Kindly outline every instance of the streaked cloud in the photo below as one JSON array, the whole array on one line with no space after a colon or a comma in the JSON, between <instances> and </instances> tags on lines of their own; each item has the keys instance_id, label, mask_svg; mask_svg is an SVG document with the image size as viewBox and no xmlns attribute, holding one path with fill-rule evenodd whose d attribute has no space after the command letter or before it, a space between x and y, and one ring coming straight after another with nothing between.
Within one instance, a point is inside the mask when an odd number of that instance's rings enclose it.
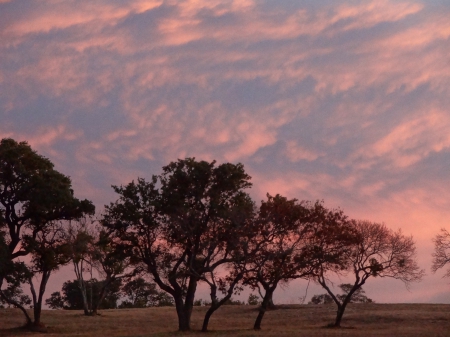
<instances>
[{"instance_id":1,"label":"streaked cloud","mask_svg":"<svg viewBox=\"0 0 450 337\"><path fill-rule=\"evenodd\" d=\"M323 199L331 207L341 207L352 217L383 221L392 228L401 228L418 239L424 264L431 262L431 237L442 227L448 225L450 193L445 188L450 182L447 166L450 161L450 63L450 5L437 1L288 1L212 0L97 1L93 2L44 0L40 1L0 1L0 136L28 140L33 147L51 159L62 172L72 177L76 194L93 199L99 208L115 198L110 186L159 173L162 166L174 160L188 156L209 160L242 162L253 177L252 196L259 201L267 193L280 193L300 199ZM426 300L426 283L419 291L418 300Z\"/></svg>"}]
</instances>

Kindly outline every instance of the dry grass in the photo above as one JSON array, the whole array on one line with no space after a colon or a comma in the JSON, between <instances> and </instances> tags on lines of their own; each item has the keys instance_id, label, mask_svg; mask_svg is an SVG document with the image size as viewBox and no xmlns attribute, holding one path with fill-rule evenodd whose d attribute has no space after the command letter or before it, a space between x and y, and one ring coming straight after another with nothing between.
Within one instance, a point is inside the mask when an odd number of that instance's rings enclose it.
<instances>
[{"instance_id":1,"label":"dry grass","mask_svg":"<svg viewBox=\"0 0 450 337\"><path fill-rule=\"evenodd\" d=\"M278 310L267 312L264 318L261 331L255 331L251 329L257 314L256 306L225 306L218 310L210 320L210 332L206 334L199 332L206 307L196 307L193 314L192 327L194 331L187 333L178 333L175 308L159 308L108 310L103 311L100 317L84 317L80 311L43 311L43 320L50 330L47 335L60 337L67 336L93 337L104 336L131 336L135 337L154 336L236 336L257 337L275 336L279 337L290 336L423 336L431 337L440 336L450 336L450 305L434 304L353 304L347 309L343 322L344 328L338 329L323 328L334 319L335 307L331 305L292 305L280 306ZM0 336L24 336L36 334L17 328L24 322L20 312L14 309L0 309Z\"/></svg>"}]
</instances>

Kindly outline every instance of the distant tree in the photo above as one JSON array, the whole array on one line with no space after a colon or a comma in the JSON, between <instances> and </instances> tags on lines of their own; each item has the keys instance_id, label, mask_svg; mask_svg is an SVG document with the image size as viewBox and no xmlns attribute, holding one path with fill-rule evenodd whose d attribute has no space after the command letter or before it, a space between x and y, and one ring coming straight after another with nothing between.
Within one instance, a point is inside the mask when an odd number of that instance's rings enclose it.
<instances>
[{"instance_id":1,"label":"distant tree","mask_svg":"<svg viewBox=\"0 0 450 337\"><path fill-rule=\"evenodd\" d=\"M259 305L261 304L260 297L254 294L249 294L249 296L247 302L248 305Z\"/></svg>"},{"instance_id":2,"label":"distant tree","mask_svg":"<svg viewBox=\"0 0 450 337\"><path fill-rule=\"evenodd\" d=\"M173 297L177 312L180 332L190 330L190 322L196 289L199 281L205 281L205 273L213 270L222 263L223 251L221 242L228 229L235 225L236 210L241 208L240 203L247 203L250 198L242 191L250 186L250 178L245 172L242 165L222 164L216 167L214 162L196 161L193 157L173 162L163 168L163 174L152 177L151 183L141 179L122 187L113 187L120 197L116 202L106 207L106 213L102 222L114 235L120 247L134 259L137 265L144 266L159 287Z\"/></svg>"},{"instance_id":3,"label":"distant tree","mask_svg":"<svg viewBox=\"0 0 450 337\"><path fill-rule=\"evenodd\" d=\"M159 306L159 292L156 288L156 285L147 281L141 277L139 277L128 282L122 287L121 292L122 295L125 299L119 307L124 308L141 308L148 307Z\"/></svg>"},{"instance_id":4,"label":"distant tree","mask_svg":"<svg viewBox=\"0 0 450 337\"><path fill-rule=\"evenodd\" d=\"M365 295L365 291L361 287L354 291L350 298L349 303L373 303L373 300L369 298ZM332 297L328 294L322 294L318 295L314 295L309 303L310 304L331 304L334 302ZM354 286L351 284L340 284L339 287L343 292L343 294L335 295L341 302L343 302Z\"/></svg>"},{"instance_id":5,"label":"distant tree","mask_svg":"<svg viewBox=\"0 0 450 337\"><path fill-rule=\"evenodd\" d=\"M60 292L59 291L57 292L53 292L50 297L45 300L45 304L51 308L52 309L64 309L65 304Z\"/></svg>"},{"instance_id":6,"label":"distant tree","mask_svg":"<svg viewBox=\"0 0 450 337\"><path fill-rule=\"evenodd\" d=\"M435 250L433 254L433 260L431 269L433 273L449 264L450 260L450 233L446 229L442 228L439 235L438 233L433 241L435 245ZM446 277L450 277L450 268L447 268L446 272L444 276Z\"/></svg>"},{"instance_id":7,"label":"distant tree","mask_svg":"<svg viewBox=\"0 0 450 337\"><path fill-rule=\"evenodd\" d=\"M90 201L76 199L73 195L70 178L53 169L53 165L49 160L33 151L26 142L17 143L14 139L2 139L0 143L0 229L7 247L5 260L12 261L19 257L28 255L30 247L36 247L31 242L38 239L41 232L48 226L56 221L75 219L94 212L94 207ZM14 265L8 264L9 268L0 268L0 297L5 301L21 309L27 319L27 323L31 326L31 320L23 306L6 296L1 289L4 281L9 273L14 272ZM28 244L23 243L24 236L27 236Z\"/></svg>"},{"instance_id":8,"label":"distant tree","mask_svg":"<svg viewBox=\"0 0 450 337\"><path fill-rule=\"evenodd\" d=\"M350 297L349 303L373 303L373 300L369 298L365 295L365 291L364 291L361 286L360 288L356 289ZM342 290L343 294L337 296L341 302L345 302L345 299L352 290L354 285L346 283L347 284L340 284L339 287Z\"/></svg>"},{"instance_id":9,"label":"distant tree","mask_svg":"<svg viewBox=\"0 0 450 337\"><path fill-rule=\"evenodd\" d=\"M239 300L235 300L232 298L230 298L224 302L223 305L245 305L245 302Z\"/></svg>"},{"instance_id":10,"label":"distant tree","mask_svg":"<svg viewBox=\"0 0 450 337\"><path fill-rule=\"evenodd\" d=\"M420 281L424 274L424 270L420 269L416 261L416 248L412 237L405 237L400 230L396 232L389 229L384 225L367 221L353 221L352 223L357 235L358 240L351 247L351 251L344 256L348 261L347 266L347 270L352 273L355 279L354 283L350 285L345 285L343 289L347 292L345 296L338 297L331 289L324 268L316 277L316 281L326 290L338 307L336 319L334 323L334 327L339 327L347 304L350 303L352 297L366 282L371 277L387 277L400 280L408 287L410 283Z\"/></svg>"},{"instance_id":11,"label":"distant tree","mask_svg":"<svg viewBox=\"0 0 450 337\"><path fill-rule=\"evenodd\" d=\"M333 300L331 296L327 294L322 294L318 295L314 295L309 303L318 305L319 304L332 304L333 302Z\"/></svg>"},{"instance_id":12,"label":"distant tree","mask_svg":"<svg viewBox=\"0 0 450 337\"><path fill-rule=\"evenodd\" d=\"M52 293L50 298L48 298L45 302L50 308L55 309L77 310L81 310L84 308L83 297L77 280L63 282L62 292L56 292ZM110 291L101 300L99 295L103 286L101 281L94 279L91 280L87 281L87 289L88 297L92 298L92 303L88 301L88 310L92 310L91 308L95 305L104 309L113 309L118 307L117 303L120 298L121 281L117 280L111 284Z\"/></svg>"}]
</instances>

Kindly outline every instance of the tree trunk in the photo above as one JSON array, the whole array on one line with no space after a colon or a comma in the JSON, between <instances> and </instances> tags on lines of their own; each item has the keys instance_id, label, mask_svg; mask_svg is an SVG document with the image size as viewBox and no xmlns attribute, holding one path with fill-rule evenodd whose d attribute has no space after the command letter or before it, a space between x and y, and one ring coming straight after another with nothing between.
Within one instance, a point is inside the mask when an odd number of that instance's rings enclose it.
<instances>
[{"instance_id":1,"label":"tree trunk","mask_svg":"<svg viewBox=\"0 0 450 337\"><path fill-rule=\"evenodd\" d=\"M263 299L258 315L254 324L254 329L256 330L260 330L261 328L261 324L262 320L272 298L273 292L275 290L266 290L266 293Z\"/></svg>"},{"instance_id":2,"label":"tree trunk","mask_svg":"<svg viewBox=\"0 0 450 337\"><path fill-rule=\"evenodd\" d=\"M186 313L184 309L184 305L183 301L182 294L176 294L178 295L174 296L175 303L178 319L179 327L179 331L186 331L190 330L190 326L189 321L186 316Z\"/></svg>"},{"instance_id":3,"label":"tree trunk","mask_svg":"<svg viewBox=\"0 0 450 337\"><path fill-rule=\"evenodd\" d=\"M87 297L86 288L86 282L84 281L82 271L83 273L83 261L80 261L79 264L77 262L73 262L74 267L74 271L76 275L78 283L79 288L82 295L83 303L83 307L84 315L90 315L90 314Z\"/></svg>"},{"instance_id":4,"label":"tree trunk","mask_svg":"<svg viewBox=\"0 0 450 337\"><path fill-rule=\"evenodd\" d=\"M336 318L334 325L334 327L340 327L340 326L345 309L346 305L339 305L338 308Z\"/></svg>"},{"instance_id":5,"label":"tree trunk","mask_svg":"<svg viewBox=\"0 0 450 337\"><path fill-rule=\"evenodd\" d=\"M192 312L195 293L197 285L197 279L191 277L189 281L188 289L187 290L185 299L183 304L183 297L181 292L176 294L174 297L178 318L179 326L179 331L190 331L190 321Z\"/></svg>"},{"instance_id":6,"label":"tree trunk","mask_svg":"<svg viewBox=\"0 0 450 337\"><path fill-rule=\"evenodd\" d=\"M98 315L98 309L101 303L105 297L107 293L108 286L112 283L112 280L109 278L107 278L104 282L103 286L102 286L100 294L97 301L93 304L92 313L94 315Z\"/></svg>"},{"instance_id":7,"label":"tree trunk","mask_svg":"<svg viewBox=\"0 0 450 337\"><path fill-rule=\"evenodd\" d=\"M276 308L274 303L273 300L273 292L270 296L268 303L268 305L267 309L270 310L274 310Z\"/></svg>"}]
</instances>

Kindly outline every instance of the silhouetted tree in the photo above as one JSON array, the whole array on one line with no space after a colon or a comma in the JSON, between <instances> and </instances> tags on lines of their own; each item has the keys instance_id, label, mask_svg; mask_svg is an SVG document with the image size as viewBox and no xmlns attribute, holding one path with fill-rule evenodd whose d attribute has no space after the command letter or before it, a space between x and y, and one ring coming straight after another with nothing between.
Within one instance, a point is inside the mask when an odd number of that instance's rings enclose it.
<instances>
[{"instance_id":1,"label":"silhouetted tree","mask_svg":"<svg viewBox=\"0 0 450 337\"><path fill-rule=\"evenodd\" d=\"M306 279L317 272L317 268L342 268L342 252L346 250L351 237L347 219L342 211L332 211L325 208L321 202L311 203L303 201L299 202L295 199L290 200L279 195L274 197L267 195L268 200L262 202L256 222L260 226L252 240L257 247L257 253L248 268L245 282L253 288L264 291L261 307L253 328L260 329L263 317L272 300L274 291L280 283L286 283L294 279L302 278Z\"/></svg>"},{"instance_id":2,"label":"silhouetted tree","mask_svg":"<svg viewBox=\"0 0 450 337\"><path fill-rule=\"evenodd\" d=\"M365 295L365 291L361 287L354 291L350 298L349 303L373 303L373 300L369 298ZM322 294L318 295L314 295L309 303L310 304L331 304L334 302L332 297L328 294ZM342 290L343 294L336 295L337 299L338 298L342 303L353 288L353 284L340 284L339 287Z\"/></svg>"},{"instance_id":3,"label":"silhouetted tree","mask_svg":"<svg viewBox=\"0 0 450 337\"><path fill-rule=\"evenodd\" d=\"M353 285L344 287L347 292L346 296L340 297L334 294L329 285L326 269L321 269L319 274L316 277L316 281L321 284L336 304L338 308L334 326L339 327L346 307L355 292L363 286L370 277L387 277L400 280L407 286L412 282L420 281L424 274L424 270L420 269L416 261L416 248L412 237L405 237L400 230L396 232L389 229L384 225L367 221L353 221L352 224L357 234L358 239L351 247L351 251L344 256L348 260L347 269L355 278Z\"/></svg>"},{"instance_id":4,"label":"silhouetted tree","mask_svg":"<svg viewBox=\"0 0 450 337\"><path fill-rule=\"evenodd\" d=\"M249 296L247 302L248 305L259 305L261 304L260 297L254 294L249 294Z\"/></svg>"},{"instance_id":5,"label":"silhouetted tree","mask_svg":"<svg viewBox=\"0 0 450 337\"><path fill-rule=\"evenodd\" d=\"M45 302L50 308L55 309L77 310L81 310L84 308L83 297L77 280L65 281L62 287L62 292L56 292L52 293L50 298L48 298ZM94 279L87 281L87 291L89 295L92 294L92 303L88 301L88 310L91 311L93 306L95 305L104 309L112 309L117 308L117 303L120 298L121 281L117 280L110 285L108 293L101 300L99 295L103 286L101 281L99 281L94 278Z\"/></svg>"},{"instance_id":6,"label":"silhouetted tree","mask_svg":"<svg viewBox=\"0 0 450 337\"><path fill-rule=\"evenodd\" d=\"M442 268L446 266L450 261L450 233L446 229L442 228L439 235L438 233L433 240L435 246L435 250L433 254L433 260L431 269L433 273ZM444 276L446 277L450 277L450 268L448 268Z\"/></svg>"},{"instance_id":7,"label":"silhouetted tree","mask_svg":"<svg viewBox=\"0 0 450 337\"><path fill-rule=\"evenodd\" d=\"M59 222L53 222L42 228L35 236L25 235L22 242L25 249L30 252L31 258L28 269L32 272L28 275L28 280L32 296L33 305L34 329L45 330L45 328L41 322L41 318L43 298L47 284L51 274L70 261L70 257L68 253L68 246L62 234L62 224ZM36 291L33 280L33 278L38 275L39 277L39 286Z\"/></svg>"},{"instance_id":8,"label":"silhouetted tree","mask_svg":"<svg viewBox=\"0 0 450 337\"><path fill-rule=\"evenodd\" d=\"M54 169L52 163L46 158L37 154L26 142L18 143L12 139L3 139L0 143L0 229L4 234L4 239L7 246L7 260L12 261L18 257L25 256L32 252L27 249L36 246L30 243L38 239L38 235L48 226L56 221L75 219L94 212L94 207L90 201L86 200L80 201L74 197L70 179ZM25 314L26 312L20 304L14 301L9 301L5 294L0 290L2 299L18 307ZM3 272L13 272L13 268L3 268L0 277L0 288L1 289L6 276ZM23 239L26 234L28 243L23 245ZM29 317L25 315L28 323L30 323Z\"/></svg>"},{"instance_id":9,"label":"silhouetted tree","mask_svg":"<svg viewBox=\"0 0 450 337\"><path fill-rule=\"evenodd\" d=\"M333 302L333 300L330 295L326 294L322 294L318 295L314 295L309 303L318 305L319 304L332 304Z\"/></svg>"},{"instance_id":10,"label":"silhouetted tree","mask_svg":"<svg viewBox=\"0 0 450 337\"><path fill-rule=\"evenodd\" d=\"M235 225L233 218L241 203L246 203L250 198L242 191L250 186L250 178L245 172L242 165L224 164L215 167L215 162L196 161L192 158L173 162L163 168L163 173L158 176L153 176L151 182L140 179L125 186L113 188L120 195L119 200L106 207L106 213L102 222L120 242L121 248L132 256L136 265L144 265L158 286L173 297L178 316L179 330L183 331L190 330L190 321L197 284L208 270L213 270L216 260L222 258L221 241L217 238L226 233L226 229Z\"/></svg>"},{"instance_id":11,"label":"silhouetted tree","mask_svg":"<svg viewBox=\"0 0 450 337\"><path fill-rule=\"evenodd\" d=\"M158 306L158 300L157 296L159 293L154 283L147 282L146 280L141 277L139 277L128 282L121 288L121 293L126 299L121 303L120 308L142 308L147 307Z\"/></svg>"}]
</instances>

